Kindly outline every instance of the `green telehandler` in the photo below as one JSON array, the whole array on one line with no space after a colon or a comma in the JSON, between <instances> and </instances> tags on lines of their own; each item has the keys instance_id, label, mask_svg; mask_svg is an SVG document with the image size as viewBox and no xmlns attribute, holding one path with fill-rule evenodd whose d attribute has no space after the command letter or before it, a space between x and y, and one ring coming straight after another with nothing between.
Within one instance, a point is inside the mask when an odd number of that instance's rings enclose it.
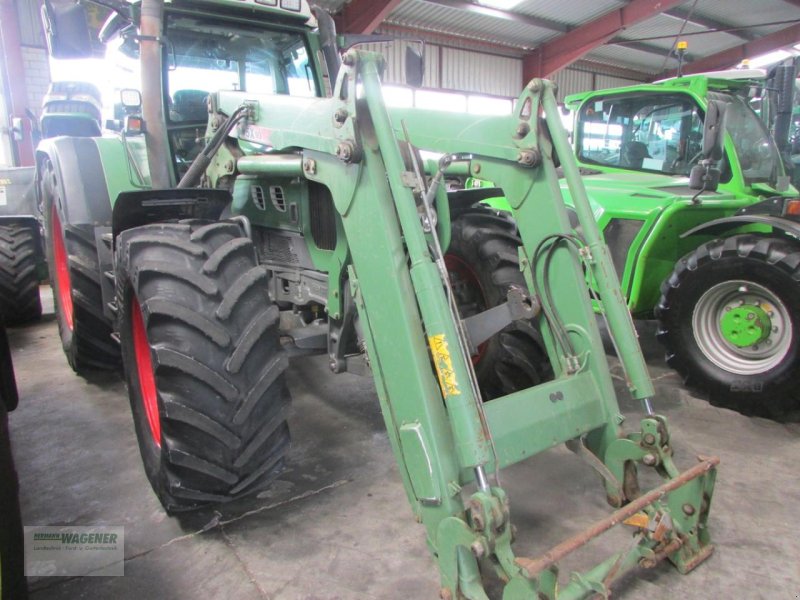
<instances>
[{"instance_id":1,"label":"green telehandler","mask_svg":"<svg viewBox=\"0 0 800 600\"><path fill-rule=\"evenodd\" d=\"M792 403L800 373L800 197L787 176L792 95L795 79L794 64L782 65L775 78L760 70L737 70L691 75L648 84L587 92L566 97L566 105L574 111L573 146L570 159L577 158L592 209L610 253L627 305L635 318L658 318L658 337L666 349L666 360L692 386L710 393L717 403L750 410L754 404L774 405L773 411ZM704 130L716 127L724 130L724 142L715 149L704 146ZM573 225L580 236L580 227L567 180L561 183ZM499 210L510 211L509 202L499 196L486 202ZM490 181L467 182L489 194ZM757 104L760 116L750 107Z\"/></svg>"},{"instance_id":2,"label":"green telehandler","mask_svg":"<svg viewBox=\"0 0 800 600\"><path fill-rule=\"evenodd\" d=\"M387 111L381 92L382 56L353 48L335 34L330 16L299 1L237 0L101 2L114 10L99 36L141 67L141 91L123 91L128 113L118 135L99 138L55 138L37 149L49 247L58 248L53 286L65 349L79 371L104 358L97 334L83 312L93 306L119 341L137 437L147 477L166 510L172 513L230 500L265 488L279 473L289 445L285 372L290 354L326 353L332 370L371 373L407 496L439 568L442 598L487 599L483 578L499 578L505 599L607 597L611 583L638 566L652 567L666 558L687 573L713 552L707 524L718 459L706 457L683 473L675 465L667 420L653 411L653 389L609 256L598 231L574 161L563 162L585 237L573 235L552 155L569 156L551 83L535 79L524 88L512 116L483 118L426 111ZM499 480L501 469L564 442L595 468L614 513L536 558L514 556L511 506ZM634 431L625 433L583 271L596 281L633 397L641 400L644 416ZM80 5L46 3L44 14L51 54L80 58L91 49ZM622 521L634 529L634 543L559 586L557 562ZM514 220L477 204L486 196L468 189L447 193L446 179L471 175L492 178L509 198ZM637 469L653 469L662 483L647 492L638 488ZM408 53L408 81L421 81L421 57ZM440 160L424 160L421 149L440 154Z\"/></svg>"}]
</instances>

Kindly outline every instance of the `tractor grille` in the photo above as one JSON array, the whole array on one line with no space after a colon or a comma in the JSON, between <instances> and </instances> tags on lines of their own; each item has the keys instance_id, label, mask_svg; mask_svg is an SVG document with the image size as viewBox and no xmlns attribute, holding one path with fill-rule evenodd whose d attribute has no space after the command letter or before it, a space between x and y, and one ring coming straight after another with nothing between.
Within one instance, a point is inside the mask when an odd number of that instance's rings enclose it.
<instances>
[{"instance_id":1,"label":"tractor grille","mask_svg":"<svg viewBox=\"0 0 800 600\"><path fill-rule=\"evenodd\" d=\"M264 193L262 186L251 186L251 198L255 206L262 211L266 209Z\"/></svg>"},{"instance_id":2,"label":"tractor grille","mask_svg":"<svg viewBox=\"0 0 800 600\"><path fill-rule=\"evenodd\" d=\"M283 188L279 186L270 186L269 190L270 192L270 198L273 205L278 211L282 212L286 212L286 203Z\"/></svg>"},{"instance_id":3,"label":"tractor grille","mask_svg":"<svg viewBox=\"0 0 800 600\"><path fill-rule=\"evenodd\" d=\"M310 228L313 239L318 248L325 250L333 250L336 245L337 239L335 210L331 193L326 186L313 182L309 182Z\"/></svg>"}]
</instances>

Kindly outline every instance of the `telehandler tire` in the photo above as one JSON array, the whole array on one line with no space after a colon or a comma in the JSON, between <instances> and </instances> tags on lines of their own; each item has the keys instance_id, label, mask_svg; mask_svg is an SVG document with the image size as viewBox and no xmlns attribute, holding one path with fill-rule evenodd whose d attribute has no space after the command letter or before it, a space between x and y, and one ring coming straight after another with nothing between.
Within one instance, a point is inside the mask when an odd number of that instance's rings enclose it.
<instances>
[{"instance_id":1,"label":"telehandler tire","mask_svg":"<svg viewBox=\"0 0 800 600\"><path fill-rule=\"evenodd\" d=\"M122 232L117 241L116 283L122 353L136 433L147 477L167 512L172 513L224 502L262 490L281 472L290 441L286 420L290 399L284 373L289 361L280 345L278 333L279 309L268 297L266 269L258 265L253 244L233 222L202 223L189 221L142 226Z\"/></svg>"},{"instance_id":2,"label":"telehandler tire","mask_svg":"<svg viewBox=\"0 0 800 600\"><path fill-rule=\"evenodd\" d=\"M0 226L0 316L6 325L17 325L37 320L41 317L42 311L39 293L39 285L37 269L38 241L36 232L29 226L14 223Z\"/></svg>"},{"instance_id":3,"label":"telehandler tire","mask_svg":"<svg viewBox=\"0 0 800 600\"><path fill-rule=\"evenodd\" d=\"M744 234L707 242L680 260L672 274L662 286L662 297L655 310L659 323L658 338L665 347L667 363L685 377L686 383L710 393L717 404L740 408L742 404L757 402L766 405L779 401L782 394L797 386L800 373L800 244L781 238L752 234Z\"/></svg>"},{"instance_id":4,"label":"telehandler tire","mask_svg":"<svg viewBox=\"0 0 800 600\"><path fill-rule=\"evenodd\" d=\"M453 215L451 242L445 254L445 261L462 318L468 317L505 302L509 288L513 285L527 287L519 266L518 249L521 243L516 226L511 218L483 206L474 206ZM472 359L484 399L488 400L539 384L553 378L552 369L544 350L539 333L533 322L514 322L479 346L477 354Z\"/></svg>"},{"instance_id":5,"label":"telehandler tire","mask_svg":"<svg viewBox=\"0 0 800 600\"><path fill-rule=\"evenodd\" d=\"M77 226L62 222L60 210L63 200L56 174L50 159L45 159L40 182L46 232L46 250L51 287L53 292L55 312L63 349L70 365L76 373L85 376L97 370L114 370L119 368L120 362L119 348L112 338L112 325L104 315L101 286L102 275L98 258L94 231L91 225Z\"/></svg>"}]
</instances>

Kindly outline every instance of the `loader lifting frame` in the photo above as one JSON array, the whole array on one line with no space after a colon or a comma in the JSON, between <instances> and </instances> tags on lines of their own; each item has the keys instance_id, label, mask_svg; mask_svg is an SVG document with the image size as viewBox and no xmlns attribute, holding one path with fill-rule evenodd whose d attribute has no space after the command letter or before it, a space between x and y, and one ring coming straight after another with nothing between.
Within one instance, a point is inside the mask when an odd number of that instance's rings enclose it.
<instances>
[{"instance_id":1,"label":"loader lifting frame","mask_svg":"<svg viewBox=\"0 0 800 600\"><path fill-rule=\"evenodd\" d=\"M478 566L479 560L505 582L503 598L579 599L591 594L607 595L611 582L636 566L652 566L665 557L686 573L713 552L706 525L718 459L709 457L682 474L674 467L667 420L651 411L653 389L608 251L601 239L561 122L551 82L533 79L523 91L512 116L465 122L463 116L415 111L386 111L379 84L384 60L377 54L352 50L345 54L332 99L311 101L298 120L296 106L264 107L256 122L267 126L275 152L303 148L303 176L328 186L342 220L350 251L347 279L358 313L386 425L408 498L417 517L426 527L429 546L439 564L442 598L487 599ZM453 159L465 160L469 174L496 182L508 198L523 241L519 256L531 294L546 286L551 290L563 328L560 334L543 318L541 326L555 379L482 404L459 320L453 318L446 280L441 270L438 240L419 207L425 184L404 158L397 140L404 140L416 147L445 154L440 171ZM602 475L609 503L620 510L536 559L514 557L508 497L500 486L489 484L490 473L565 442ZM587 289L582 264L595 280L632 396L641 400L646 413L638 432L622 435L619 409ZM635 545L558 587L556 561L623 520L637 528ZM564 239L572 233L553 161L554 153L564 158L563 167L585 237L579 250ZM655 469L665 484L645 494L638 491L636 464ZM237 108L235 96L220 95L220 108L229 115ZM445 190L431 190L430 206L446 206ZM461 492L474 481L476 489L465 502ZM546 259L535 260L542 247L549 248ZM333 273L329 289L338 290ZM334 319L337 307L328 305Z\"/></svg>"}]
</instances>

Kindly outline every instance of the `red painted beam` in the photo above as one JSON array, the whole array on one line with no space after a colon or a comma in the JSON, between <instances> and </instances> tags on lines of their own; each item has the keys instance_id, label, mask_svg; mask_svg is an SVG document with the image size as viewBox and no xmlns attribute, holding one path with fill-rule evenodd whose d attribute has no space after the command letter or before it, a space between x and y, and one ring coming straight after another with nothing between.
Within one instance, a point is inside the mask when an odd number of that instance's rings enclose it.
<instances>
[{"instance_id":1,"label":"red painted beam","mask_svg":"<svg viewBox=\"0 0 800 600\"><path fill-rule=\"evenodd\" d=\"M751 58L788 46L800 43L800 24L796 24L749 42L697 60L684 66L682 73L686 74L719 70L734 67L744 59ZM664 76L675 76L678 72L672 71Z\"/></svg>"},{"instance_id":2,"label":"red painted beam","mask_svg":"<svg viewBox=\"0 0 800 600\"><path fill-rule=\"evenodd\" d=\"M370 34L379 26L392 10L398 6L402 0L351 0L345 7L337 19L337 28L341 33L364 34Z\"/></svg>"},{"instance_id":3,"label":"red painted beam","mask_svg":"<svg viewBox=\"0 0 800 600\"><path fill-rule=\"evenodd\" d=\"M27 91L22 53L19 34L19 23L16 6L13 0L0 0L0 30L5 76L4 86L7 100L7 109L9 113L9 126L11 118L21 118L23 123L27 125L23 134L23 139L15 142L16 166L33 166L33 145L30 133L30 123L25 111L27 107Z\"/></svg>"},{"instance_id":4,"label":"red painted beam","mask_svg":"<svg viewBox=\"0 0 800 600\"><path fill-rule=\"evenodd\" d=\"M625 6L607 13L595 20L580 26L563 35L541 45L523 58L523 84L534 77L547 77L581 58L595 48L605 43L625 29L658 14L685 2L685 0L633 0Z\"/></svg>"}]
</instances>

